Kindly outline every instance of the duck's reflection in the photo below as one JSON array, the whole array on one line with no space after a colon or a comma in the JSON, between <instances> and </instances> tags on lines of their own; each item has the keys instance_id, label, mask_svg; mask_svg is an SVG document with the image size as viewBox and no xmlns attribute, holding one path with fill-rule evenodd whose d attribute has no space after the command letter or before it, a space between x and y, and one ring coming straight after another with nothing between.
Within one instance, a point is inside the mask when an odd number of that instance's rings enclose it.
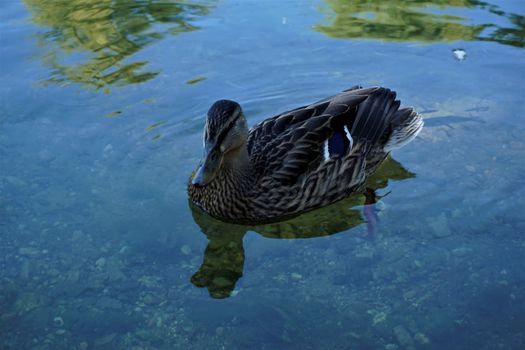
<instances>
[{"instance_id":1,"label":"duck's reflection","mask_svg":"<svg viewBox=\"0 0 525 350\"><path fill-rule=\"evenodd\" d=\"M402 180L415 177L415 174L407 170L395 160L388 158L377 172L368 179L363 193L354 195L344 200L285 221L271 224L250 226L225 223L209 216L190 203L193 217L209 241L204 253L203 262L198 271L192 276L191 281L196 287L206 287L213 298L226 298L230 296L238 279L242 276L245 257L243 243L244 235L249 231L254 231L265 237L283 239L310 238L330 235L348 230L361 224L367 223L369 236L374 237L377 218L375 204L378 198L376 190L387 187L389 180Z\"/></svg>"}]
</instances>

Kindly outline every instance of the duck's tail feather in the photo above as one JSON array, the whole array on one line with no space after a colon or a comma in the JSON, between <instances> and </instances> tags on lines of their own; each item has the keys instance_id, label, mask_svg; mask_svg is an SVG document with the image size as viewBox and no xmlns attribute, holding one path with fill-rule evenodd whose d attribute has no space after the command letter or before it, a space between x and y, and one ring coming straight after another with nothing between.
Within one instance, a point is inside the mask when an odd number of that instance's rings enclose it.
<instances>
[{"instance_id":1,"label":"duck's tail feather","mask_svg":"<svg viewBox=\"0 0 525 350\"><path fill-rule=\"evenodd\" d=\"M341 113L337 119L334 118L334 133L325 143L325 159L344 156L346 154L352 153L357 146L364 143L368 144L368 150L376 149L377 151L385 154L396 148L399 148L411 141L419 132L423 125L422 118L411 108L399 109L400 101L396 100L396 93L390 89L378 87L365 89L355 86L334 98L331 112L335 113L336 108L344 109L348 98L361 98L358 105Z\"/></svg>"},{"instance_id":2,"label":"duck's tail feather","mask_svg":"<svg viewBox=\"0 0 525 350\"><path fill-rule=\"evenodd\" d=\"M353 139L356 140L365 140L372 145L377 144L381 137L385 132L395 114L399 107L400 102L396 100L396 93L386 88L378 88L370 94L367 99L360 104L357 110L357 114L355 120L348 126Z\"/></svg>"},{"instance_id":3,"label":"duck's tail feather","mask_svg":"<svg viewBox=\"0 0 525 350\"><path fill-rule=\"evenodd\" d=\"M424 124L422 117L411 108L403 108L395 113L390 123L391 130L392 130L384 146L384 151L389 152L394 149L402 147L414 139L421 130Z\"/></svg>"}]
</instances>

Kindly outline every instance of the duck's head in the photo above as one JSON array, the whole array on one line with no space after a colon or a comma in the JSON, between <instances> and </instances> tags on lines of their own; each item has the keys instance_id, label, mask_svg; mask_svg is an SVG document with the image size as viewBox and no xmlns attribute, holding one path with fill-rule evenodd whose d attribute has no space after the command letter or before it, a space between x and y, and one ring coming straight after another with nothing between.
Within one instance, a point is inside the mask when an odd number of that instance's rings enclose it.
<instances>
[{"instance_id":1,"label":"duck's head","mask_svg":"<svg viewBox=\"0 0 525 350\"><path fill-rule=\"evenodd\" d=\"M238 150L245 146L248 134L248 127L240 105L236 102L229 100L219 100L212 105L208 111L205 125L203 138L204 154L201 164L192 180L192 184L196 187L203 187L210 183L217 175L225 159L235 157Z\"/></svg>"}]
</instances>

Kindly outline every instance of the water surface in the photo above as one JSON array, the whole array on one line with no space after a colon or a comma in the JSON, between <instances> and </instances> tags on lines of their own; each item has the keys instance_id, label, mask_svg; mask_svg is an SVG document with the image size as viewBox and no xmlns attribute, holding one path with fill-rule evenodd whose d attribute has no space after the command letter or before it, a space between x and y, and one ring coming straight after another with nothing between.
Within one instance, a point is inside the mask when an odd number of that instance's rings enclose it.
<instances>
[{"instance_id":1,"label":"water surface","mask_svg":"<svg viewBox=\"0 0 525 350\"><path fill-rule=\"evenodd\" d=\"M494 2L470 1L305 1L267 2L221 0L197 2L144 1L28 0L1 2L0 19L0 271L0 348L13 349L521 349L525 343L525 222L523 215L525 208L525 138L523 92L525 88L525 7L521 1ZM228 225L212 219L188 205L186 181L201 157L201 133L205 113L215 99L226 98L240 101L251 125L277 113L317 100L354 85L384 85L396 90L404 105L413 105L425 118L426 126L418 138L390 158L369 183L379 202L372 207L371 193L358 194L336 204L286 222L263 226ZM452 51L459 48L466 51L466 59L457 61Z\"/></svg>"}]
</instances>

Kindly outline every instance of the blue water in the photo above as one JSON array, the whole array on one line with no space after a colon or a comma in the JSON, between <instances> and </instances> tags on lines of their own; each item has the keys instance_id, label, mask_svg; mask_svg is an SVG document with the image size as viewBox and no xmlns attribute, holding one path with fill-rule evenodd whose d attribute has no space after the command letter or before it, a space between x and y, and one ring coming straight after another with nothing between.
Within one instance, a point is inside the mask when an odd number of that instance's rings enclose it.
<instances>
[{"instance_id":1,"label":"blue water","mask_svg":"<svg viewBox=\"0 0 525 350\"><path fill-rule=\"evenodd\" d=\"M175 3L161 1L6 0L0 3L0 349L525 349L525 104L525 4L521 1L361 1L220 1ZM380 200L373 208L364 206L363 194L284 223L257 227L223 224L188 206L186 181L199 162L204 115L213 101L224 97L240 102L251 125L277 113L332 95L355 84L388 86L396 91L403 104L413 106L425 117L426 127L412 143L395 152L370 182ZM467 52L464 60L454 58L454 48Z\"/></svg>"}]
</instances>

